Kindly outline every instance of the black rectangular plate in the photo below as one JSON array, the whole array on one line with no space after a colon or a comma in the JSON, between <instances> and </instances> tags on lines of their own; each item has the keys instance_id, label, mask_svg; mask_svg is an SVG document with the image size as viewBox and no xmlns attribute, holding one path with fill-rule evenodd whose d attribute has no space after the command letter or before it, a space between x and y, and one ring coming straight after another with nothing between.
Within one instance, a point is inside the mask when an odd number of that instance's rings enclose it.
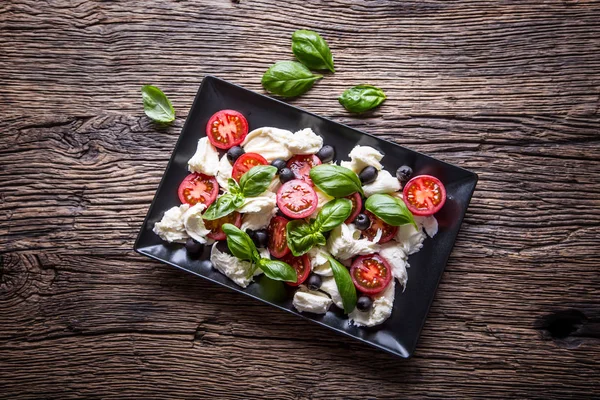
<instances>
[{"instance_id":1,"label":"black rectangular plate","mask_svg":"<svg viewBox=\"0 0 600 400\"><path fill-rule=\"evenodd\" d=\"M440 279L455 242L458 232L478 179L476 174L316 115L208 75L203 80L134 246L136 252L192 273L337 331L404 358L412 356ZM399 166L405 164L411 166L416 174L428 174L436 176L446 185L448 199L442 210L436 214L439 224L439 233L432 239L426 239L422 250L409 257L408 284L404 293L400 285L396 285L396 294L392 316L381 325L370 328L361 328L351 325L341 311L334 307L326 315L300 314L292 306L293 291L288 286L261 276L244 290L202 260L209 259L209 246L199 260L193 260L188 257L182 245L165 243L152 232L153 225L161 219L165 211L180 204L177 194L178 185L187 174L187 162L195 152L198 140L205 135L205 127L210 116L221 109L234 109L246 116L251 130L259 127L270 126L295 131L309 127L324 138L324 142L335 147L338 160L350 159L346 156L355 145L372 146L386 155L381 162L387 170L393 173Z\"/></svg>"}]
</instances>

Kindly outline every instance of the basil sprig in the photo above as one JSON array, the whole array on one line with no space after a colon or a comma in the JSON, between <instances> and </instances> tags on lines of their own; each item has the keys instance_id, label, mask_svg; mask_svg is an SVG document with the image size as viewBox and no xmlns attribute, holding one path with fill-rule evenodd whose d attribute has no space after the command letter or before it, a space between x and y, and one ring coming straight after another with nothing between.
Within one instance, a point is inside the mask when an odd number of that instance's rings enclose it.
<instances>
[{"instance_id":1,"label":"basil sprig","mask_svg":"<svg viewBox=\"0 0 600 400\"><path fill-rule=\"evenodd\" d=\"M249 272L249 276L253 275L257 268L260 268L266 276L274 280L293 282L297 282L297 275L296 270L287 263L277 260L273 260L266 258L262 258L251 238L244 232L232 224L227 223L222 226L223 231L227 237L227 244L229 249L234 256L242 260L249 261L253 264L252 268Z\"/></svg>"},{"instance_id":2,"label":"basil sprig","mask_svg":"<svg viewBox=\"0 0 600 400\"><path fill-rule=\"evenodd\" d=\"M295 97L304 93L310 89L317 80L322 78L322 75L314 74L305 66L299 62L289 61L282 61L276 63L267 70L263 76L261 82L264 88L270 92L283 97Z\"/></svg>"},{"instance_id":3,"label":"basil sprig","mask_svg":"<svg viewBox=\"0 0 600 400\"><path fill-rule=\"evenodd\" d=\"M158 87L150 85L145 85L141 88L144 110L145 114L154 121L161 123L171 123L175 118L175 111L170 101L167 97Z\"/></svg>"},{"instance_id":4,"label":"basil sprig","mask_svg":"<svg viewBox=\"0 0 600 400\"><path fill-rule=\"evenodd\" d=\"M266 191L277 171L277 168L273 166L260 165L252 168L241 176L239 185L233 178L228 178L228 184L229 192L222 195L212 204L209 207L203 215L203 219L208 220L215 220L230 214L241 207L247 197L255 197Z\"/></svg>"},{"instance_id":5,"label":"basil sprig","mask_svg":"<svg viewBox=\"0 0 600 400\"><path fill-rule=\"evenodd\" d=\"M294 256L300 256L308 252L314 245L326 245L326 240L324 233L330 231L344 222L350 215L352 211L352 202L348 199L341 199L333 200L325 204L313 222L305 222L301 220L295 220L288 223L286 229L287 244Z\"/></svg>"},{"instance_id":6,"label":"basil sprig","mask_svg":"<svg viewBox=\"0 0 600 400\"><path fill-rule=\"evenodd\" d=\"M380 89L371 85L358 85L343 92L341 96L338 99L341 105L350 112L356 113L360 113L368 111L380 105L384 101L386 100L386 94Z\"/></svg>"},{"instance_id":7,"label":"basil sprig","mask_svg":"<svg viewBox=\"0 0 600 400\"><path fill-rule=\"evenodd\" d=\"M345 313L347 314L353 311L356 305L357 299L356 290L349 272L347 268L330 256L326 256L329 262L331 267L334 279L341 297Z\"/></svg>"},{"instance_id":8,"label":"basil sprig","mask_svg":"<svg viewBox=\"0 0 600 400\"><path fill-rule=\"evenodd\" d=\"M332 54L326 41L316 32L308 30L296 30L292 36L292 50L297 59L309 68L315 70L330 70L331 72L335 72L333 58Z\"/></svg>"},{"instance_id":9,"label":"basil sprig","mask_svg":"<svg viewBox=\"0 0 600 400\"><path fill-rule=\"evenodd\" d=\"M309 174L311 179L316 186L328 195L335 197L345 197L357 192L363 194L362 186L358 175L350 169L332 164L322 164L312 168Z\"/></svg>"},{"instance_id":10,"label":"basil sprig","mask_svg":"<svg viewBox=\"0 0 600 400\"><path fill-rule=\"evenodd\" d=\"M388 224L394 226L398 226L410 223L417 229L418 228L414 219L413 215L402 200L387 194L374 194L369 196L365 203L365 209L369 211Z\"/></svg>"}]
</instances>

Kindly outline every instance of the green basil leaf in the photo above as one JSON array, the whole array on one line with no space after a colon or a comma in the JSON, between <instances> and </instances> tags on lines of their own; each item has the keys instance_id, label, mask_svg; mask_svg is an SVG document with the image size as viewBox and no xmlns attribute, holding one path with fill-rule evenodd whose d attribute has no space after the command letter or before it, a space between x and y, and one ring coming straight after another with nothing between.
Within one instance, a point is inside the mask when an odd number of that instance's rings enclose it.
<instances>
[{"instance_id":1,"label":"green basil leaf","mask_svg":"<svg viewBox=\"0 0 600 400\"><path fill-rule=\"evenodd\" d=\"M164 93L157 87L150 85L145 85L141 88L144 110L146 115L153 120L160 123L171 123L175 118L175 111L170 101Z\"/></svg>"},{"instance_id":2,"label":"green basil leaf","mask_svg":"<svg viewBox=\"0 0 600 400\"><path fill-rule=\"evenodd\" d=\"M363 194L361 182L356 173L349 169L344 167L331 164L322 164L312 168L309 174L311 179L316 186L324 192L333 197L345 197L357 192Z\"/></svg>"},{"instance_id":3,"label":"green basil leaf","mask_svg":"<svg viewBox=\"0 0 600 400\"><path fill-rule=\"evenodd\" d=\"M233 255L242 260L250 261L255 263L260 260L260 256L252 239L244 232L232 224L227 223L222 225L222 228L227 237L227 244L229 249Z\"/></svg>"},{"instance_id":4,"label":"green basil leaf","mask_svg":"<svg viewBox=\"0 0 600 400\"><path fill-rule=\"evenodd\" d=\"M297 282L297 275L296 271L293 267L286 263L282 261L276 260L271 260L266 258L262 258L258 260L258 265L266 276L274 280L284 281L289 282Z\"/></svg>"},{"instance_id":5,"label":"green basil leaf","mask_svg":"<svg viewBox=\"0 0 600 400\"><path fill-rule=\"evenodd\" d=\"M241 176L239 186L241 193L246 197L255 197L266 191L277 171L276 167L268 165L259 165L252 168Z\"/></svg>"},{"instance_id":6,"label":"green basil leaf","mask_svg":"<svg viewBox=\"0 0 600 400\"><path fill-rule=\"evenodd\" d=\"M283 97L293 97L301 95L311 88L316 80L321 79L323 75L314 75L310 70L300 63L292 61L282 61L276 63L267 70L263 76L261 82L264 88L270 92Z\"/></svg>"},{"instance_id":7,"label":"green basil leaf","mask_svg":"<svg viewBox=\"0 0 600 400\"><path fill-rule=\"evenodd\" d=\"M326 238L310 224L307 223L300 220L293 220L286 225L286 237L288 246L294 256L300 256L306 253L315 245L319 244L324 245L326 242Z\"/></svg>"},{"instance_id":8,"label":"green basil leaf","mask_svg":"<svg viewBox=\"0 0 600 400\"><path fill-rule=\"evenodd\" d=\"M356 113L360 113L368 111L380 105L386 98L385 93L380 89L374 86L368 85L359 85L344 91L338 99L340 103L344 106L344 108L350 112Z\"/></svg>"},{"instance_id":9,"label":"green basil leaf","mask_svg":"<svg viewBox=\"0 0 600 400\"><path fill-rule=\"evenodd\" d=\"M242 205L243 201L243 197L239 195L235 195L228 193L226 193L218 197L216 201L210 205L203 215L202 218L206 220L215 220L228 215L233 212Z\"/></svg>"},{"instance_id":10,"label":"green basil leaf","mask_svg":"<svg viewBox=\"0 0 600 400\"><path fill-rule=\"evenodd\" d=\"M296 30L292 36L292 50L297 59L310 69L317 70L323 70L327 69L335 73L333 58L327 42L316 32L308 30Z\"/></svg>"},{"instance_id":11,"label":"green basil leaf","mask_svg":"<svg viewBox=\"0 0 600 400\"><path fill-rule=\"evenodd\" d=\"M329 261L337 287L341 297L345 313L347 314L353 311L356 305L357 299L356 290L349 272L348 269L332 257L328 256Z\"/></svg>"},{"instance_id":12,"label":"green basil leaf","mask_svg":"<svg viewBox=\"0 0 600 400\"><path fill-rule=\"evenodd\" d=\"M373 194L365 201L365 209L371 212L388 224L394 226L398 226L410 223L412 224L418 229L415 221L413 215L402 200L386 194Z\"/></svg>"},{"instance_id":13,"label":"green basil leaf","mask_svg":"<svg viewBox=\"0 0 600 400\"><path fill-rule=\"evenodd\" d=\"M330 201L326 203L318 214L316 220L313 224L314 229L323 232L329 231L340 225L349 217L352 212L352 203L349 199L343 198Z\"/></svg>"},{"instance_id":14,"label":"green basil leaf","mask_svg":"<svg viewBox=\"0 0 600 400\"><path fill-rule=\"evenodd\" d=\"M229 178L228 181L228 185L229 193L231 193L233 195L240 195L242 194L241 189L238 183L233 178Z\"/></svg>"}]
</instances>

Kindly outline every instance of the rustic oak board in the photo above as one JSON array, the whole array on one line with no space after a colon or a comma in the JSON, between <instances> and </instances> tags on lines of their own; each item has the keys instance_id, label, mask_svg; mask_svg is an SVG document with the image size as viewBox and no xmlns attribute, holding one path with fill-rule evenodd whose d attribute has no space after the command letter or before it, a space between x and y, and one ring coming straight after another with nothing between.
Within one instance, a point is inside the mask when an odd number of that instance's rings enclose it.
<instances>
[{"instance_id":1,"label":"rustic oak board","mask_svg":"<svg viewBox=\"0 0 600 400\"><path fill-rule=\"evenodd\" d=\"M600 3L593 1L500 2L460 1L233 1L217 0L167 2L25 1L0 2L0 393L2 398L274 398L293 399L316 398L565 397L600 398ZM273 61L291 59L290 35L297 28L317 29L328 41L335 57L336 74L328 74L307 94L289 103L477 172L480 179L414 357L406 362L161 264L134 254L131 248L202 77L211 74L260 92L260 76ZM345 112L335 99L345 88L365 81L382 87L390 99L370 115L358 118ZM139 88L148 82L159 86L171 97L179 117L169 128L157 128L143 115Z\"/></svg>"}]
</instances>

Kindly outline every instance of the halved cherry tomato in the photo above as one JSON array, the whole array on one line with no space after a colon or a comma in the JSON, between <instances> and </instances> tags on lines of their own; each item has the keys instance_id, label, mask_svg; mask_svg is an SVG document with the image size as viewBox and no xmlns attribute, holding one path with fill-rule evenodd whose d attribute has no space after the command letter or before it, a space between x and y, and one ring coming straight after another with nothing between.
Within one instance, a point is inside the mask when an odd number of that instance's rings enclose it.
<instances>
[{"instance_id":1,"label":"halved cherry tomato","mask_svg":"<svg viewBox=\"0 0 600 400\"><path fill-rule=\"evenodd\" d=\"M312 214L318 206L318 197L311 185L302 180L294 179L283 184L277 192L277 205L282 212L287 216L291 218L304 218Z\"/></svg>"},{"instance_id":2,"label":"halved cherry tomato","mask_svg":"<svg viewBox=\"0 0 600 400\"><path fill-rule=\"evenodd\" d=\"M238 158L233 165L232 174L232 178L238 182L242 175L255 166L260 165L268 165L268 161L260 155L256 153L245 153Z\"/></svg>"},{"instance_id":3,"label":"halved cherry tomato","mask_svg":"<svg viewBox=\"0 0 600 400\"><path fill-rule=\"evenodd\" d=\"M198 203L204 203L207 207L214 202L217 197L219 190L219 186L215 178L203 174L195 173L187 175L181 183L178 189L178 195L181 202L192 206Z\"/></svg>"},{"instance_id":4,"label":"halved cherry tomato","mask_svg":"<svg viewBox=\"0 0 600 400\"><path fill-rule=\"evenodd\" d=\"M217 241L226 239L226 234L223 232L222 227L223 224L228 223L232 224L239 228L241 225L242 219L242 215L236 211L232 213L218 219L209 221L210 220L203 220L206 228L211 230L207 237Z\"/></svg>"},{"instance_id":5,"label":"halved cherry tomato","mask_svg":"<svg viewBox=\"0 0 600 400\"><path fill-rule=\"evenodd\" d=\"M215 147L222 149L228 149L243 142L248 132L248 123L245 117L239 112L232 110L222 110L212 115L206 127L206 133L209 140Z\"/></svg>"},{"instance_id":6,"label":"halved cherry tomato","mask_svg":"<svg viewBox=\"0 0 600 400\"><path fill-rule=\"evenodd\" d=\"M392 271L388 263L381 257L377 254L359 256L353 263L349 273L356 288L363 293L372 295L379 293L385 289L392 279Z\"/></svg>"},{"instance_id":7,"label":"halved cherry tomato","mask_svg":"<svg viewBox=\"0 0 600 400\"><path fill-rule=\"evenodd\" d=\"M291 286L297 286L303 283L307 278L310 272L310 260L307 254L305 254L299 257L295 257L291 253L281 259L281 261L286 262L296 270L297 274L297 280L295 283L291 282L285 282Z\"/></svg>"},{"instance_id":8,"label":"halved cherry tomato","mask_svg":"<svg viewBox=\"0 0 600 400\"><path fill-rule=\"evenodd\" d=\"M303 180L312 185L313 185L312 181L309 176L309 173L312 167L321 164L321 160L315 155L294 155L287 163L287 167L291 169L297 179Z\"/></svg>"},{"instance_id":9,"label":"halved cherry tomato","mask_svg":"<svg viewBox=\"0 0 600 400\"><path fill-rule=\"evenodd\" d=\"M398 230L398 226L392 226L380 219L372 213L368 211L364 211L371 221L370 227L362 232L363 234L368 240L373 241L376 235L378 230L382 230L382 234L381 238L378 243L382 244L390 241L396 234Z\"/></svg>"},{"instance_id":10,"label":"halved cherry tomato","mask_svg":"<svg viewBox=\"0 0 600 400\"><path fill-rule=\"evenodd\" d=\"M345 223L348 224L352 223L357 216L361 211L362 209L363 203L361 195L357 192L345 198L351 200L352 204L352 211Z\"/></svg>"},{"instance_id":11,"label":"halved cherry tomato","mask_svg":"<svg viewBox=\"0 0 600 400\"><path fill-rule=\"evenodd\" d=\"M415 177L408 181L403 190L403 198L408 208L414 215L423 216L431 215L439 211L446 201L446 191L444 186L438 178L428 175L421 175Z\"/></svg>"},{"instance_id":12,"label":"halved cherry tomato","mask_svg":"<svg viewBox=\"0 0 600 400\"><path fill-rule=\"evenodd\" d=\"M268 227L268 249L271 255L277 258L281 258L287 255L290 251L290 250L287 244L287 239L286 226L289 221L285 218L281 216L276 216L272 218Z\"/></svg>"}]
</instances>

